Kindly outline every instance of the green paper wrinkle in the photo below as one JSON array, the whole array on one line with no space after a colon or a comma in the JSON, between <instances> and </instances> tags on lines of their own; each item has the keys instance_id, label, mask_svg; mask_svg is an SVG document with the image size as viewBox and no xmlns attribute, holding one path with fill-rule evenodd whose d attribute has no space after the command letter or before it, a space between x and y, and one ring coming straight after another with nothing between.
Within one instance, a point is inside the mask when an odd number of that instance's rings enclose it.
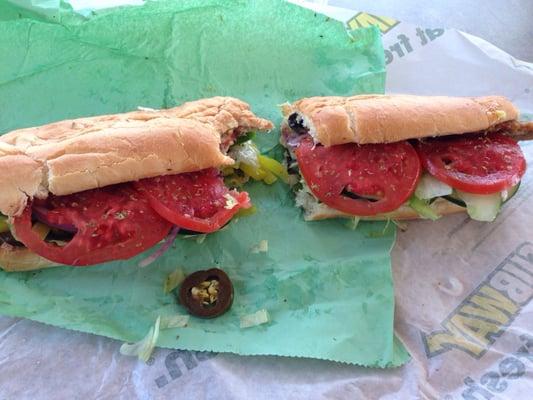
<instances>
[{"instance_id":1,"label":"green paper wrinkle","mask_svg":"<svg viewBox=\"0 0 533 400\"><path fill-rule=\"evenodd\" d=\"M29 318L49 324L133 342L142 338L158 317L186 313L171 294L163 294L163 281L180 265L186 273L215 266L225 269L235 285L235 303L229 312L214 320L190 319L187 327L161 331L158 346L235 353L246 355L261 354L319 358L378 367L402 365L409 356L393 335L394 300L389 252L394 240L394 230L381 223L361 223L355 232L346 227L344 221L304 222L288 187L279 182L271 187L254 183L247 187L259 213L233 221L225 230L208 236L202 244L181 237L165 256L143 270L136 265L147 253L132 260L85 268L63 268L23 273L0 273L0 313ZM60 23L20 13L14 4L0 3L0 59L8 61L0 63L0 132L75 117L128 111L140 106L158 108L174 106L188 100L219 95L235 96L249 102L256 113L280 125L279 104L305 96L380 93L384 90L384 58L378 29L372 28L347 32L342 24L308 10L280 1L193 0L176 2L150 2L140 7L124 7L94 12L86 18L62 8ZM239 329L240 317L267 308L272 322L248 329ZM281 158L277 131L255 138L262 151ZM254 254L251 250L262 240L268 240L269 252Z\"/></svg>"}]
</instances>

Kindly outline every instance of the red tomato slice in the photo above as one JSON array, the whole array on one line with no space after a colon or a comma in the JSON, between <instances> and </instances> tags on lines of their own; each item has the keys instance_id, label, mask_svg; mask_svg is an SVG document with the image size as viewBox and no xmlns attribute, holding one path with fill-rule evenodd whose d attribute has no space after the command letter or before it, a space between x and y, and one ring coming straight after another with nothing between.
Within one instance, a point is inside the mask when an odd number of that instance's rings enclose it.
<instances>
[{"instance_id":1,"label":"red tomato slice","mask_svg":"<svg viewBox=\"0 0 533 400\"><path fill-rule=\"evenodd\" d=\"M38 209L41 216L55 226L73 226L76 230L72 239L64 247L45 241L32 231L32 205L27 206L23 214L15 219L14 225L17 238L30 249L46 259L62 264L80 266L97 264L109 261L130 258L155 245L167 236L171 227L170 223L159 216L151 207L148 201L129 184L121 184L82 192L66 196L50 196L45 200L35 200L34 204Z\"/></svg>"},{"instance_id":2,"label":"red tomato slice","mask_svg":"<svg viewBox=\"0 0 533 400\"><path fill-rule=\"evenodd\" d=\"M516 185L525 172L526 162L519 145L513 139L497 133L473 135L458 135L432 139L419 142L416 147L422 163L429 173L448 185L465 192L480 194L489 194L501 191Z\"/></svg>"},{"instance_id":3,"label":"red tomato slice","mask_svg":"<svg viewBox=\"0 0 533 400\"><path fill-rule=\"evenodd\" d=\"M217 169L212 168L196 172L178 174L146 179L135 182L135 187L149 199L151 205L158 214L178 227L197 232L207 233L216 231L226 224L241 208L249 208L251 204L247 192L230 191L224 184L222 177ZM230 195L235 201L234 206L230 208L226 205Z\"/></svg>"},{"instance_id":4,"label":"red tomato slice","mask_svg":"<svg viewBox=\"0 0 533 400\"><path fill-rule=\"evenodd\" d=\"M421 165L415 150L408 142L402 142L387 144L367 144L363 145L347 144L326 147L319 145L314 145L311 139L307 137L296 150L296 156L301 173L313 194L324 203L333 208L346 213L359 216L367 216L392 211L398 208L411 196L414 191L421 172Z\"/></svg>"}]
</instances>

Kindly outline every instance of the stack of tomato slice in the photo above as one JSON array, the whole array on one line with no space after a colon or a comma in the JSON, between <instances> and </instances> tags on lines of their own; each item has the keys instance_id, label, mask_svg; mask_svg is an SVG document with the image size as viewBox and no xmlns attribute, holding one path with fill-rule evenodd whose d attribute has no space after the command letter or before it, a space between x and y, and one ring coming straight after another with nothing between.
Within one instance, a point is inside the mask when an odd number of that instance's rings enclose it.
<instances>
[{"instance_id":1,"label":"stack of tomato slice","mask_svg":"<svg viewBox=\"0 0 533 400\"><path fill-rule=\"evenodd\" d=\"M131 258L156 244L166 237L173 225L196 232L207 233L216 231L226 224L240 209L250 207L250 201L247 193L232 191L226 187L217 169L206 169L201 171L146 179L137 182L120 184L64 196L51 195L45 200L36 199L28 205L22 215L14 219L14 226L17 239L34 252L47 259L61 264L82 266L102 263L107 261ZM64 243L43 240L32 228L35 218L54 229L70 233L72 238Z\"/></svg>"},{"instance_id":2,"label":"stack of tomato slice","mask_svg":"<svg viewBox=\"0 0 533 400\"><path fill-rule=\"evenodd\" d=\"M477 134L454 135L417 141L412 144L406 141L387 144L369 144L365 145L349 144L326 147L314 144L311 138L307 137L301 141L295 152L301 173L315 197L332 208L355 216L370 216L396 210L413 195L418 181L423 170L455 189L474 194L490 194L506 190L517 184L525 171L526 165L525 159L516 141L499 133Z\"/></svg>"}]
</instances>

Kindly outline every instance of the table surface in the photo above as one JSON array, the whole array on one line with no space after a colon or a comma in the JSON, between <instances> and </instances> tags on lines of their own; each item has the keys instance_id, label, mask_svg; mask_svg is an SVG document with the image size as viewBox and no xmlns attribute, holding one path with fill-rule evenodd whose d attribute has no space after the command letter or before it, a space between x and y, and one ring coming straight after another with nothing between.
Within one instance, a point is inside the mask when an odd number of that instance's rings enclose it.
<instances>
[{"instance_id":1,"label":"table surface","mask_svg":"<svg viewBox=\"0 0 533 400\"><path fill-rule=\"evenodd\" d=\"M389 0L329 0L329 5L364 11L378 15L389 16L407 22L430 28L455 28L480 37L494 44L513 56L524 61L533 62L533 25L531 19L533 15L533 0L479 0L473 1L451 0L436 0L431 2L416 0L393 1Z\"/></svg>"}]
</instances>

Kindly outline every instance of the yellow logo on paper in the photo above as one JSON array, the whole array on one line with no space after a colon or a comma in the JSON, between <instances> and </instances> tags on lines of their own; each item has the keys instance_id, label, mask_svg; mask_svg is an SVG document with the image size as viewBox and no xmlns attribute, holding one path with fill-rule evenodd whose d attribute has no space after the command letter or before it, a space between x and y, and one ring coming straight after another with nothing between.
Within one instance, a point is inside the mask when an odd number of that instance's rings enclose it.
<instances>
[{"instance_id":1,"label":"yellow logo on paper","mask_svg":"<svg viewBox=\"0 0 533 400\"><path fill-rule=\"evenodd\" d=\"M426 334L421 334L428 358L432 357L452 349L457 349L465 352L475 358L480 358L512 322L519 313L533 297L533 243L524 242L501 263L441 324L443 329Z\"/></svg>"},{"instance_id":2,"label":"yellow logo on paper","mask_svg":"<svg viewBox=\"0 0 533 400\"><path fill-rule=\"evenodd\" d=\"M382 33L386 33L394 27L399 24L400 21L387 17L380 16L376 16L365 12L360 12L350 19L346 24L352 29L363 28L375 25L379 28Z\"/></svg>"}]
</instances>

